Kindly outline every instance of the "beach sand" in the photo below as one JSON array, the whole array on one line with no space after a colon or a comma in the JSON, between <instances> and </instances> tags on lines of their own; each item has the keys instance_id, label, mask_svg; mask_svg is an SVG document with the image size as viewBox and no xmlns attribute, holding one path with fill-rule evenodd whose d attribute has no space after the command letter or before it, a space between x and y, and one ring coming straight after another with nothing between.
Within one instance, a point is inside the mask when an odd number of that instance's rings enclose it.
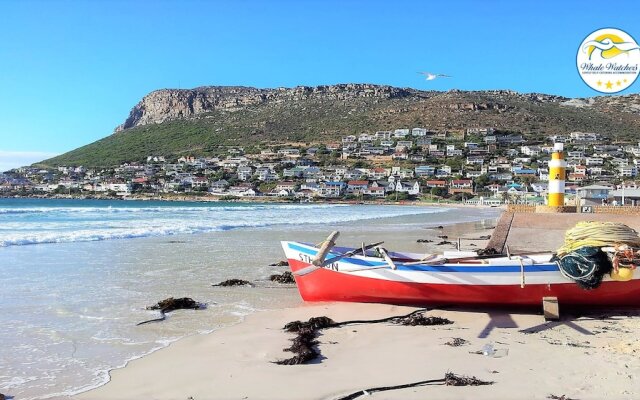
<instances>
[{"instance_id":1,"label":"beach sand","mask_svg":"<svg viewBox=\"0 0 640 400\"><path fill-rule=\"evenodd\" d=\"M640 325L637 312L609 310L578 314L562 310L562 320L555 322L545 322L540 310L517 311L501 309L431 309L425 315L446 317L454 322L450 325L409 327L389 323L348 325L343 327L321 330L318 338L320 357L307 365L283 366L272 362L293 356L284 350L294 335L281 330L287 322L326 315L336 321L377 319L407 314L419 308L377 304L337 303L302 303L297 307L251 314L242 323L207 334L188 337L152 354L129 363L125 368L111 371L111 383L74 397L83 399L335 399L363 389L404 384L431 379L441 379L448 372L494 382L494 385L462 387L431 385L374 393L367 397L381 399L544 399L564 396L568 399L627 399L640 397L639 361L640 347L635 337ZM390 249L396 241L411 245L408 250L449 250L454 246L416 243L417 238L438 239L438 235L447 235L452 242L458 237L477 238L491 234L491 220L405 231L392 239ZM367 240L372 232L349 232L350 241ZM470 243L482 248L487 242L483 240L462 240L463 249L471 249ZM479 354L485 345L492 345L500 358ZM466 343L457 347L444 344L456 338L464 339Z\"/></svg>"},{"instance_id":2,"label":"beach sand","mask_svg":"<svg viewBox=\"0 0 640 400\"><path fill-rule=\"evenodd\" d=\"M501 310L484 311L430 310L426 315L443 316L455 322L451 325L410 327L391 324L360 324L322 330L319 339L320 359L307 365L289 366L275 365L273 361L290 357L291 353L283 352L293 334L281 330L285 323L325 315L337 321L371 319L407 314L417 308L375 304L323 303L282 310L261 312L248 317L245 322L210 334L190 337L112 372L112 381L101 388L79 395L77 399L300 399L334 399L362 389L442 378L447 371L495 382L492 386L463 387L443 386L424 386L373 394L371 398L388 399L545 399L552 395L581 399L609 399L638 398L640 394L640 379L637 374L640 346L635 338L640 322L635 315L612 312L587 316L566 315L562 321L545 323L541 315ZM474 353L490 342L503 356L496 358ZM469 343L458 347L444 345L455 337L465 339Z\"/></svg>"}]
</instances>

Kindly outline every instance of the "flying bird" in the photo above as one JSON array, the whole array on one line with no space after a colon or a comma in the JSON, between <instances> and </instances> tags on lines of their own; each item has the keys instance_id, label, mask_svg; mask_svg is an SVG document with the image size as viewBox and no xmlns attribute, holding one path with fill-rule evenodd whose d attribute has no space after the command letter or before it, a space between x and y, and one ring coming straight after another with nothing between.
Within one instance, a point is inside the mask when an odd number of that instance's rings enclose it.
<instances>
[{"instance_id":1,"label":"flying bird","mask_svg":"<svg viewBox=\"0 0 640 400\"><path fill-rule=\"evenodd\" d=\"M418 74L424 75L426 80L429 81L434 80L440 77L445 78L451 77L451 76L443 74L436 74L428 72L418 72Z\"/></svg>"}]
</instances>

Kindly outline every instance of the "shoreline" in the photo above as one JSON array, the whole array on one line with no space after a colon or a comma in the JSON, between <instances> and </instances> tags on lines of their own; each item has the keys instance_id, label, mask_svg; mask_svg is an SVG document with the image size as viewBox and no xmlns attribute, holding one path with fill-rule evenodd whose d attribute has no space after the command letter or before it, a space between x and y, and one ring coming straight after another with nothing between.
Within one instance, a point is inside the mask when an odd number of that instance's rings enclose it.
<instances>
[{"instance_id":1,"label":"shoreline","mask_svg":"<svg viewBox=\"0 0 640 400\"><path fill-rule=\"evenodd\" d=\"M134 348L126 344L132 340L138 343L163 339L165 333L190 337L206 331L225 329L236 324L249 313L254 314L270 308L284 308L302 303L295 287L273 291L258 287L250 290L235 288L212 290L208 282L215 283L231 278L242 278L259 283L271 273L282 273L282 268L266 266L283 258L282 250L277 243L294 237L311 242L321 241L333 227L343 232L343 245L350 245L373 239L386 241L391 247L409 251L449 251L453 246L435 246L437 235L448 234L453 238L474 231L476 236L489 232L487 228L493 226L498 215L498 210L465 209L460 211L430 212L360 220L353 222L344 221L334 224L320 222L310 225L275 225L266 229L262 227L251 227L220 232L180 235L175 240L164 237L147 237L136 240L65 243L39 247L34 254L29 246L10 246L3 249L8 260L22 261L30 253L29 263L46 266L53 260L60 260L50 266L60 269L62 276L87 262L97 271L126 271L133 278L161 276L163 270L170 271L177 279L173 282L150 280L136 284L139 293L125 301L109 300L111 314L126 322L120 329L124 334L100 336L125 338L112 343L118 347L104 348L103 364L114 360L103 370L105 374L129 358L119 358L123 351ZM168 323L145 326L144 330L136 329L135 323L149 318L149 312L144 307L168 296L181 297L186 296L216 305L195 315L188 311L171 314ZM47 393L75 393L78 388L86 388L105 383L100 372L91 376L78 375L78 379L68 379L66 374L60 375L51 390L43 392L35 386L22 387L9 383L0 392L22 398L45 398ZM119 325L104 325L96 319L83 320L81 315L100 316L94 312L81 311L79 323L91 332L103 326L111 331ZM119 259L95 263L83 256L118 249ZM254 249L253 255L221 257L222 245L240 249ZM67 263L54 254L66 254L71 250L80 256L77 262ZM106 284L125 289L132 286L125 281L107 279ZM416 243L416 239L435 239L433 244ZM78 353L80 359L92 348L84 346ZM95 307L101 308L101 297L94 297ZM164 348L148 353L143 344L144 358ZM158 250L159 257L146 257L142 254L154 254ZM65 301L61 305L74 308L73 304ZM239 264L252 267L238 270ZM193 254L185 259L182 254ZM133 359L140 357L137 353Z\"/></svg>"},{"instance_id":2,"label":"shoreline","mask_svg":"<svg viewBox=\"0 0 640 400\"><path fill-rule=\"evenodd\" d=\"M130 366L155 354L167 351L176 346L180 347L182 342L190 343L193 341L198 342L214 335L218 332L227 332L231 329L238 326L245 326L246 322L254 318L258 315L269 314L275 312L297 312L326 304L334 304L332 303L307 303L300 299L296 287L294 286L288 289L296 293L292 295L299 299L299 305L294 307L289 307L283 310L262 310L254 311L247 315L243 316L241 320L233 324L218 329L214 329L207 333L199 333L195 332L170 343L165 347L156 349L146 354L132 358L124 363L124 365L112 368L108 372L107 381L88 389L82 391L68 397L68 398L79 399L86 398L83 396L94 396L90 393L98 392L96 399L103 399L103 394L99 391L113 381L115 376L128 373ZM459 222L447 223L442 221L443 229L438 229L437 227L425 228L427 231L408 232L403 230L401 236L405 237L411 233L420 237L425 237L430 230L436 239L436 234L443 234L454 235L459 233L461 238L466 238L479 235L487 232L486 228L479 227L479 223L490 220L495 223L495 218L481 219L475 221ZM474 242L479 248L489 240L474 241ZM334 303L346 306L354 303ZM430 247L439 249L439 247L426 245L428 249ZM128 392L121 398L128 398ZM448 249L442 248L441 252ZM418 246L414 242L412 246ZM388 306L394 308L400 306ZM401 217L390 217L396 219ZM354 240L352 236L350 240ZM108 396L105 398L112 398Z\"/></svg>"},{"instance_id":3,"label":"shoreline","mask_svg":"<svg viewBox=\"0 0 640 400\"><path fill-rule=\"evenodd\" d=\"M468 204L460 202L434 202L418 200L386 201L366 200L362 201L356 200L344 200L308 201L303 202L294 200L266 196L256 197L242 197L235 199L223 199L213 196L161 196L157 197L139 196L122 197L70 195L34 195L24 196L18 195L12 196L0 195L0 199L23 199L46 200L88 200L111 201L127 201L146 202L150 201L165 202L183 202L206 203L228 202L229 203L264 203L287 204L333 204L356 205L379 205L383 206L388 205L419 206L453 207L476 208L494 208L502 210L506 210L506 205L504 204L497 206L473 204Z\"/></svg>"}]
</instances>

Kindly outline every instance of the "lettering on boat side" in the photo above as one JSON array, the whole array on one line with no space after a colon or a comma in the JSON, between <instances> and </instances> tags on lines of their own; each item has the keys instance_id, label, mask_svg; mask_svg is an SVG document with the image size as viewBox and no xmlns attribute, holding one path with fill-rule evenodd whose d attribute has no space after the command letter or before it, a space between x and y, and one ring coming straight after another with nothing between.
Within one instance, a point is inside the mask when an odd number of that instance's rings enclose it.
<instances>
[{"instance_id":1,"label":"lettering on boat side","mask_svg":"<svg viewBox=\"0 0 640 400\"><path fill-rule=\"evenodd\" d=\"M300 253L298 254L300 261L304 262L308 264L311 264L313 260L313 258L312 257L308 255L303 253Z\"/></svg>"},{"instance_id":2,"label":"lettering on boat side","mask_svg":"<svg viewBox=\"0 0 640 400\"><path fill-rule=\"evenodd\" d=\"M309 255L302 253L298 253L298 256L299 260L303 262L308 264L312 264L314 258ZM320 267L335 271L339 271L338 262L336 262Z\"/></svg>"},{"instance_id":3,"label":"lettering on boat side","mask_svg":"<svg viewBox=\"0 0 640 400\"><path fill-rule=\"evenodd\" d=\"M337 261L336 263L332 263L324 267L325 268L330 269L334 271L338 271L339 270Z\"/></svg>"}]
</instances>

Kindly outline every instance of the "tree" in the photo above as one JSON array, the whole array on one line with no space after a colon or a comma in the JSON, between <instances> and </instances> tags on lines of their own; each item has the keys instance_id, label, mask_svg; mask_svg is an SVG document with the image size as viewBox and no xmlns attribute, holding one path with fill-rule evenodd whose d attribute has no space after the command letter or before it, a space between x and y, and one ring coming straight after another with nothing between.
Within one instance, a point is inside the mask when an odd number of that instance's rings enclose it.
<instances>
[{"instance_id":1,"label":"tree","mask_svg":"<svg viewBox=\"0 0 640 400\"><path fill-rule=\"evenodd\" d=\"M490 184L490 179L488 175L487 174L483 174L475 178L475 183L477 188L483 188L489 184Z\"/></svg>"}]
</instances>

